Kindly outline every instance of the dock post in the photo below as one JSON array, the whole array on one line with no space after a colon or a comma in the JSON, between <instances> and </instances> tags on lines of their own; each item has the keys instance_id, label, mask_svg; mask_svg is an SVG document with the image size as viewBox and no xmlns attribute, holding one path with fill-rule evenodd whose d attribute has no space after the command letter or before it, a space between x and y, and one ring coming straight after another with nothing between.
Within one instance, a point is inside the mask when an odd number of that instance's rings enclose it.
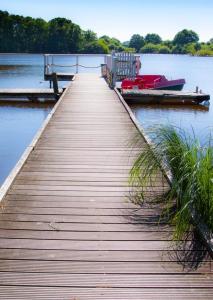
<instances>
[{"instance_id":1,"label":"dock post","mask_svg":"<svg viewBox=\"0 0 213 300\"><path fill-rule=\"evenodd\" d=\"M53 73L52 74L52 78L53 86L55 97L58 101L59 95L58 82L57 78L57 74L55 72Z\"/></svg>"},{"instance_id":2,"label":"dock post","mask_svg":"<svg viewBox=\"0 0 213 300\"><path fill-rule=\"evenodd\" d=\"M78 70L79 65L79 57L80 56L76 55L76 72L78 75L79 69Z\"/></svg>"}]
</instances>

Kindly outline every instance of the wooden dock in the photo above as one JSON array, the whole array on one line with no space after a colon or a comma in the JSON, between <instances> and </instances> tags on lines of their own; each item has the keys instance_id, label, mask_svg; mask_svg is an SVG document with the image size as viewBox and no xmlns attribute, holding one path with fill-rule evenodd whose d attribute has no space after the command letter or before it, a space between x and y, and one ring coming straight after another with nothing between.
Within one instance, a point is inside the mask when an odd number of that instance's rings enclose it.
<instances>
[{"instance_id":1,"label":"wooden dock","mask_svg":"<svg viewBox=\"0 0 213 300\"><path fill-rule=\"evenodd\" d=\"M122 95L124 99L130 102L134 102L138 103L147 104L153 103L160 104L199 104L205 101L211 100L210 99L210 95L202 93L191 92L187 91L182 91L162 90L158 90L146 89L142 90L132 89L133 90L128 89L127 89L122 90Z\"/></svg>"},{"instance_id":2,"label":"wooden dock","mask_svg":"<svg viewBox=\"0 0 213 300\"><path fill-rule=\"evenodd\" d=\"M54 90L55 89L18 89L14 88L16 89L0 89L0 99L7 99L9 98L10 100L25 99L32 101L39 101L39 99L53 99L57 100L58 96L62 94L63 93L63 89L59 89L57 95Z\"/></svg>"},{"instance_id":3,"label":"wooden dock","mask_svg":"<svg viewBox=\"0 0 213 300\"><path fill-rule=\"evenodd\" d=\"M157 210L150 208L140 208L129 202L128 172L139 149L132 142L138 131L115 91L109 89L104 80L93 74L79 74L60 99L39 139L28 152L29 156L7 192L3 200L3 209L0 220L0 299L45 299L90 300L110 299L114 300L183 299L213 299L212 261L208 259L196 270L185 271L182 265L178 263L177 256L181 254L181 250L174 251L171 247L171 234L173 229L166 224L158 224ZM156 190L159 191L166 187L161 180L162 174L159 174L159 180L156 184ZM147 146L142 136L141 144ZM186 260L193 262L193 258L187 258Z\"/></svg>"}]
</instances>

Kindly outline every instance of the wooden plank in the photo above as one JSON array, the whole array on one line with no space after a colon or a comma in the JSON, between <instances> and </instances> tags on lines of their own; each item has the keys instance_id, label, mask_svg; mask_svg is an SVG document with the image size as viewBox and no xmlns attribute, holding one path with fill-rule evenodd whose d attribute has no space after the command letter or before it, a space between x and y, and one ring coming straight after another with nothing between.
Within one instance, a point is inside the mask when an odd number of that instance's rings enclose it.
<instances>
[{"instance_id":1,"label":"wooden plank","mask_svg":"<svg viewBox=\"0 0 213 300\"><path fill-rule=\"evenodd\" d=\"M44 250L21 248L23 249L10 249L0 248L0 259L5 260L22 260L23 266L25 260L46 261L66 261L97 262L123 262L123 266L127 262L161 262L163 265L163 262L171 262L171 256L172 258L172 262L176 264L179 262L179 258L183 251L179 250L157 251L153 250L143 251L127 251L129 250L121 251L105 251L71 250L57 250L52 249ZM194 262L194 258L196 257L196 252L192 252L191 261L185 259L186 262ZM211 262L210 258L207 258L205 264L210 264ZM202 261L199 262L202 263Z\"/></svg>"},{"instance_id":2,"label":"wooden plank","mask_svg":"<svg viewBox=\"0 0 213 300\"><path fill-rule=\"evenodd\" d=\"M104 250L111 251L123 251L127 250L136 251L134 250L140 251L149 250L164 251L168 250L171 246L171 241L158 241L154 240L150 241L105 241L101 240L97 241L93 241L89 240L90 241L72 240L73 241L65 240L61 241L55 240L51 240L19 239L13 239L1 238L0 240L2 248L13 249L23 249L21 248L30 249L36 249L45 250L49 249L62 250L86 250L91 251L96 250L94 251L100 250L100 251ZM197 250L201 250L201 246L200 248Z\"/></svg>"},{"instance_id":3,"label":"wooden plank","mask_svg":"<svg viewBox=\"0 0 213 300\"><path fill-rule=\"evenodd\" d=\"M28 222L32 221L39 222L48 222L71 223L90 223L117 224L138 224L138 226L141 224L153 224L157 225L159 222L158 218L157 221L153 215L152 219L151 216L147 216L147 218L138 216L117 216L119 215L113 216L101 216L97 215L93 216L71 215L73 216L67 215L49 215L35 214L37 215L21 213L17 214L13 214L5 213L6 209L2 214L0 218L0 220L4 220L11 221L15 220L17 221Z\"/></svg>"},{"instance_id":4,"label":"wooden plank","mask_svg":"<svg viewBox=\"0 0 213 300\"><path fill-rule=\"evenodd\" d=\"M49 228L52 228L52 231L48 230L47 231L43 230L34 230L10 229L2 229L1 227L0 234L0 239L3 238L14 239L12 238L25 239L30 239L53 240L83 240L88 241L86 240L95 241L103 240L112 241L129 241L134 240L132 241L153 240L171 240L172 238L171 232L167 231L163 232L159 230L160 231L155 231L149 232L148 229L141 234L142 230L139 232L136 231L126 232L119 231L119 234L116 230L107 232L103 230L90 231L83 229L87 231L79 231L79 230L75 232L71 231L63 231L60 229L60 225L54 224L49 224ZM100 224L98 228L101 228Z\"/></svg>"},{"instance_id":5,"label":"wooden plank","mask_svg":"<svg viewBox=\"0 0 213 300\"><path fill-rule=\"evenodd\" d=\"M0 278L2 285L15 286L13 285L20 286L24 285L31 286L45 286L54 287L56 281L58 287L72 287L95 288L99 288L106 286L109 288L179 288L187 288L190 286L192 288L199 288L200 284L202 284L203 288L212 288L212 282L210 278L203 275L187 275L185 274L169 276L171 275L141 275L125 274L127 275L119 274L106 274L102 275L90 274L50 274L40 273L34 274L30 273L21 273L17 271L17 273L9 272L5 273L1 272L0 274ZM187 281L190 284L187 286ZM212 294L213 296L213 289Z\"/></svg>"},{"instance_id":6,"label":"wooden plank","mask_svg":"<svg viewBox=\"0 0 213 300\"><path fill-rule=\"evenodd\" d=\"M117 238L118 240L119 232L131 232L134 236L134 232L140 232L140 238L144 238L142 232L156 232L164 234L166 232L172 232L174 227L163 224L148 224L144 223L139 225L139 224L107 223L106 224L102 223L64 223L58 222L60 223L54 222L51 223L47 222L36 222L30 221L26 222L16 221L0 221L0 229L21 230L32 230L39 231L37 230L48 231L66 231L77 232L81 231L85 233L86 232L116 232ZM160 238L161 236L157 237ZM149 235L152 236L152 234Z\"/></svg>"},{"instance_id":7,"label":"wooden plank","mask_svg":"<svg viewBox=\"0 0 213 300\"><path fill-rule=\"evenodd\" d=\"M104 300L108 299L119 300L139 300L143 299L150 300L156 299L161 300L171 300L171 298L177 300L204 300L212 300L213 293L212 288L185 288L181 289L173 288L112 288L108 287L94 288L78 288L70 287L72 288L64 287L41 287L19 286L1 286L0 296L4 299L17 299L25 300L52 299L58 300L59 299L64 299L75 300L79 298L82 300Z\"/></svg>"},{"instance_id":8,"label":"wooden plank","mask_svg":"<svg viewBox=\"0 0 213 300\"><path fill-rule=\"evenodd\" d=\"M43 261L31 260L0 260L0 277L2 280L1 272L5 272L40 273L49 273L49 276L51 273L62 274L98 274L99 276L109 274L125 274L127 279L132 274L143 274L144 280L148 277L148 274L152 275L156 274L155 278L162 274L165 276L165 280L164 285L168 281L166 280L167 276L170 276L172 281L172 277L176 274L182 274L182 278L184 278L184 272L185 275L190 274L192 278L200 277L197 275L202 275L201 278L205 278L209 286L213 287L212 279L211 275L212 271L210 262L204 264L200 267L200 271L196 270L192 270L186 273L185 272L182 267L175 262L167 262L157 261L151 262L147 261L139 262L126 262L124 265L121 261L116 262L90 261L91 262L81 261L55 261L47 260ZM150 281L148 284L149 285L153 284ZM184 288L185 284L182 284L183 289ZM47 285L44 281L44 285ZM187 286L187 281L185 283ZM189 280L188 284L190 284Z\"/></svg>"},{"instance_id":9,"label":"wooden plank","mask_svg":"<svg viewBox=\"0 0 213 300\"><path fill-rule=\"evenodd\" d=\"M20 213L23 214L32 214L59 215L57 216L64 215L69 215L73 216L76 215L87 216L91 215L106 216L144 216L152 215L155 213L159 213L160 211L161 210L153 209L148 209L144 208L140 209L128 209L127 207L124 209L98 208L82 208L84 207L78 208L61 208L59 207L55 208L31 207L27 207L14 206L16 207L7 206L6 209L6 213L9 214L15 213L16 214Z\"/></svg>"}]
</instances>

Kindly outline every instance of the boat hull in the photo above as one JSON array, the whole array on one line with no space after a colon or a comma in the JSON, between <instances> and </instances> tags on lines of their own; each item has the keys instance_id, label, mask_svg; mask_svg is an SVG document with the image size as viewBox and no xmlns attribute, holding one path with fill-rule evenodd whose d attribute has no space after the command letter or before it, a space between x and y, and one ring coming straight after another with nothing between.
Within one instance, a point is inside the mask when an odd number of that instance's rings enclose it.
<instances>
[{"instance_id":1,"label":"boat hull","mask_svg":"<svg viewBox=\"0 0 213 300\"><path fill-rule=\"evenodd\" d=\"M167 86L156 88L154 89L156 90L169 90L178 91L182 91L182 90L184 86L184 84L179 84L181 85Z\"/></svg>"}]
</instances>

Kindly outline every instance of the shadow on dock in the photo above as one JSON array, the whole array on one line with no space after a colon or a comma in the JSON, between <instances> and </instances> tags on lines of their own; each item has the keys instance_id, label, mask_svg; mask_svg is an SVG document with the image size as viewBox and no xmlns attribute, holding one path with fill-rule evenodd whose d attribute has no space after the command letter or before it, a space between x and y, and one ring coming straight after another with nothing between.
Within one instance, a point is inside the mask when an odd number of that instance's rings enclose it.
<instances>
[{"instance_id":1,"label":"shadow on dock","mask_svg":"<svg viewBox=\"0 0 213 300\"><path fill-rule=\"evenodd\" d=\"M182 266L183 270L187 272L191 272L196 270L207 261L211 259L205 244L201 240L199 235L195 228L187 233L181 241L173 239L172 230L169 234L168 228L172 226L169 221L171 215L176 210L173 206L170 211L165 213L160 202L156 199L156 203L153 208L154 201L153 203L152 200L150 205L146 203L143 204L136 209L131 209L129 215L124 217L128 219L129 222L134 224L138 226L146 227L146 231L154 230L164 232L168 231L168 239L170 242L170 247L164 251L168 252L166 256L170 261L175 261ZM134 199L135 195L131 192L128 198L129 203L134 203ZM148 209L153 209L153 214L143 213ZM162 196L158 195L158 200Z\"/></svg>"}]
</instances>

